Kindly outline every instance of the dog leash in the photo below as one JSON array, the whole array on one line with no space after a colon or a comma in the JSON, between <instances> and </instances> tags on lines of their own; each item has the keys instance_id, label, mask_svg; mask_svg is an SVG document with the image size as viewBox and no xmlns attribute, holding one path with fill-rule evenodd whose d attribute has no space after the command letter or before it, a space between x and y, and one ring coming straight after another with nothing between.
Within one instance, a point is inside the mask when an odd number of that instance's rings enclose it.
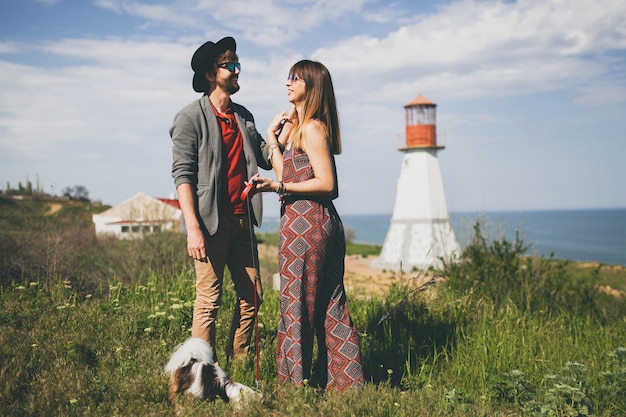
<instances>
[{"instance_id":1,"label":"dog leash","mask_svg":"<svg viewBox=\"0 0 626 417\"><path fill-rule=\"evenodd\" d=\"M252 257L252 265L256 272L254 279L254 289L255 331L255 363L256 373L255 384L257 393L261 393L260 388L260 363L259 341L258 318L258 296L259 266L257 269L254 245L254 237L253 226L251 216L251 197L246 191L247 211L250 234L250 238Z\"/></svg>"}]
</instances>

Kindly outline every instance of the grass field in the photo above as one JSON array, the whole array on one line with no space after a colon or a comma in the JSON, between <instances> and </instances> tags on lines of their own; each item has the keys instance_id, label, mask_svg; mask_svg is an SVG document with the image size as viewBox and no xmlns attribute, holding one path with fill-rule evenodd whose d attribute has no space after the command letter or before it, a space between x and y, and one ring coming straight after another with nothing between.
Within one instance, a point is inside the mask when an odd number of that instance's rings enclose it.
<instances>
[{"instance_id":1,"label":"grass field","mask_svg":"<svg viewBox=\"0 0 626 417\"><path fill-rule=\"evenodd\" d=\"M591 268L549 259L525 257L523 242L489 241L477 226L474 238L461 259L439 271L448 279L424 291L408 285L394 285L381 297L348 293L351 315L360 334L367 382L362 392L326 393L312 387L297 389L277 386L274 356L279 294L267 287L259 317L260 386L264 399L244 405L182 399L180 415L207 416L626 416L626 310L623 299L602 289L606 285L623 286L623 269L599 266ZM0 290L0 409L5 416L152 416L175 415L167 394L167 379L163 368L173 348L189 336L194 292L194 277L180 235L167 233L132 242L100 241L88 238L88 227L66 228L68 220L82 217L84 206L61 210L45 218L46 206L10 209L0 200L1 283ZM255 387L255 364L253 355L238 363L219 362L232 378ZM226 288L218 329L217 353L221 359L234 299L232 288ZM45 254L46 261L28 265L27 253ZM275 260L261 261L266 276L275 266ZM40 250L25 250L36 241Z\"/></svg>"}]
</instances>

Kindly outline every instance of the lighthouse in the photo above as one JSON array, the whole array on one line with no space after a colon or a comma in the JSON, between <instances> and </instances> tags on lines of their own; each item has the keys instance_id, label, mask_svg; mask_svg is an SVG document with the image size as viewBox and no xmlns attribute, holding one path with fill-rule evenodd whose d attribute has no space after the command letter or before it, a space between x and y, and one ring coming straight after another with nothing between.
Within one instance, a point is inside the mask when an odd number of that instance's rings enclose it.
<instances>
[{"instance_id":1,"label":"lighthouse","mask_svg":"<svg viewBox=\"0 0 626 417\"><path fill-rule=\"evenodd\" d=\"M376 266L393 270L402 270L438 268L442 266L441 258L448 260L460 251L449 217L437 153L446 147L437 143L436 126L436 104L420 95L404 106L406 123L405 134L405 146L399 149L404 154L397 184L397 193L392 217L380 256L375 262Z\"/></svg>"}]
</instances>

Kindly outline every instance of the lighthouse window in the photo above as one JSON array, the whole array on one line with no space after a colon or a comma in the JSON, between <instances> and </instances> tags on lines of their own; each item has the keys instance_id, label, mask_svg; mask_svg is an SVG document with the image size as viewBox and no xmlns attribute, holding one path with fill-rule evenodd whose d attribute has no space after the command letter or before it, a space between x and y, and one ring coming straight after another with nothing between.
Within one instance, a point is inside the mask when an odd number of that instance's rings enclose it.
<instances>
[{"instance_id":1,"label":"lighthouse window","mask_svg":"<svg viewBox=\"0 0 626 417\"><path fill-rule=\"evenodd\" d=\"M407 125L432 125L436 124L436 112L434 107L415 106L406 109L406 121Z\"/></svg>"}]
</instances>

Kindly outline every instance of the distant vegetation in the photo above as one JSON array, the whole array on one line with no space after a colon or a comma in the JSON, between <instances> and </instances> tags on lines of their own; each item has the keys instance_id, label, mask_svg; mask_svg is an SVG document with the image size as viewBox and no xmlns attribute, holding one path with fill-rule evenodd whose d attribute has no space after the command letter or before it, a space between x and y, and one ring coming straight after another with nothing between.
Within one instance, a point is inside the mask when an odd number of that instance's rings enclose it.
<instances>
[{"instance_id":1,"label":"distant vegetation","mask_svg":"<svg viewBox=\"0 0 626 417\"><path fill-rule=\"evenodd\" d=\"M303 389L277 388L274 356L279 296L265 281L266 295L260 312L259 331L262 401L238 407L221 402L183 401L182 415L213 416L487 416L626 416L626 302L606 289L626 290L624 267L599 265L585 268L568 262L526 256L523 241L489 240L478 223L471 240L460 259L431 274L446 276L447 281L426 288L416 286L412 276L401 276L382 298L356 292L349 295L351 313L361 339L367 383L363 392L323 393L313 386ZM0 195L0 408L5 416L78 415L110 416L115 415L159 416L175 414L167 396L166 377L162 369L172 349L189 335L194 294L194 277L182 234L165 232L133 241L95 240L91 215L107 207L79 200L69 201L52 211L52 202L34 199L19 201ZM224 295L216 352L222 359L235 298L230 283ZM220 363L234 379L255 386L254 354L245 361L232 364L220 359ZM267 280L276 269L275 261L262 260L262 279ZM261 234L259 240L275 245L276 234Z\"/></svg>"},{"instance_id":2,"label":"distant vegetation","mask_svg":"<svg viewBox=\"0 0 626 417\"><path fill-rule=\"evenodd\" d=\"M65 187L62 191L59 197L53 188L46 190L43 184L37 179L34 185L31 180L27 178L24 184L20 181L15 188L8 181L6 184L4 190L0 189L0 196L4 196L26 198L30 198L48 200L53 200L56 198L61 197L66 200L76 200L86 202L90 202L89 196L89 192L85 186L79 185L72 187Z\"/></svg>"}]
</instances>

